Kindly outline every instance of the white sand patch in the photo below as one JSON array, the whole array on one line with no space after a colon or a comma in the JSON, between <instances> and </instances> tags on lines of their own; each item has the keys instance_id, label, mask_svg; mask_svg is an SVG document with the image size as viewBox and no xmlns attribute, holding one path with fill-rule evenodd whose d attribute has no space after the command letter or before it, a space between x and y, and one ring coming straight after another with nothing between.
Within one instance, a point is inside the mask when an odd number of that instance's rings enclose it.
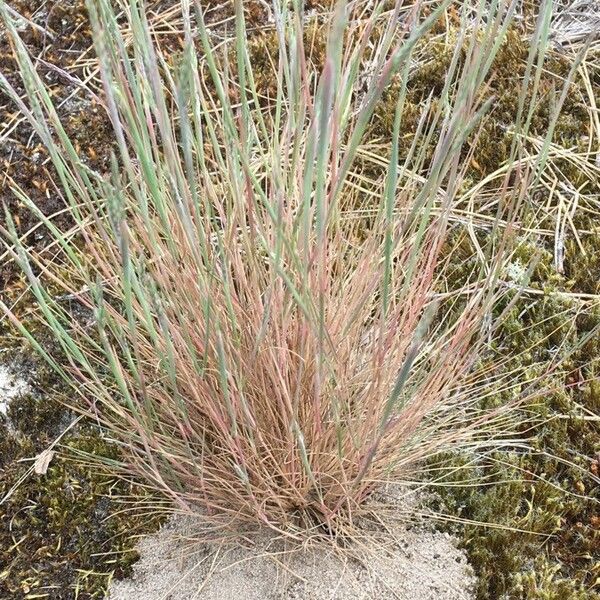
<instances>
[{"instance_id":1,"label":"white sand patch","mask_svg":"<svg viewBox=\"0 0 600 600\"><path fill-rule=\"evenodd\" d=\"M11 370L7 365L0 365L0 413L6 416L11 401L19 395L27 392L29 388L28 383Z\"/></svg>"},{"instance_id":2,"label":"white sand patch","mask_svg":"<svg viewBox=\"0 0 600 600\"><path fill-rule=\"evenodd\" d=\"M134 568L133 579L112 583L109 600L404 600L465 600L473 598L474 577L463 553L456 548L452 537L425 527L409 527L396 523L385 523L389 533L379 547L367 551L354 543L352 552L361 560L349 557L351 553L320 545L293 551L267 530L247 536L245 542L227 545L203 544L199 532L199 520L188 517L174 517L157 534L143 538L138 547L141 558Z\"/></svg>"}]
</instances>

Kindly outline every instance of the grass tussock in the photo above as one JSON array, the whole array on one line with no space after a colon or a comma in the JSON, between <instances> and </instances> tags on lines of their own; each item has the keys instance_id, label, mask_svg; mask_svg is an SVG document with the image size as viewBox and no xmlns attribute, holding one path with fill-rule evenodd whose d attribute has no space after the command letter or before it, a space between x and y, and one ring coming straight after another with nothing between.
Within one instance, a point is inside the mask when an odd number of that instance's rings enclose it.
<instances>
[{"instance_id":1,"label":"grass tussock","mask_svg":"<svg viewBox=\"0 0 600 600\"><path fill-rule=\"evenodd\" d=\"M55 238L56 256L51 261L21 243L9 213L3 231L8 249L28 277L41 317L67 358L68 367L44 349L5 305L5 312L77 393L75 407L103 424L123 449L124 464L186 511L200 507L210 514L302 531L316 527L336 531L353 519L377 484L389 477L412 480L425 459L456 446L490 443L507 406L482 411L478 402L485 386L473 373L477 358L507 310L490 319L507 289L502 280L529 192L548 156L545 142L535 157L522 157L519 140L529 129L547 35L547 12L541 12L519 93L514 135L493 201L492 233L482 241L473 235L477 256L459 288L448 288L446 250L450 232L477 202L478 187L472 188L465 210L464 182L471 160L467 142L491 106L487 96L489 71L513 20L512 9L491 4L456 7L460 27L437 102L422 101L412 145L400 155L400 137L415 48L434 27L447 5L430 10L339 2L323 24L327 39L321 69L307 59L301 6L274 3L273 16L278 40L267 107L257 91L241 2L236 2L235 36L215 46L200 3L182 2L183 50L167 61L156 42L142 3L130 2L126 8L127 39L108 0L88 1L103 91L102 104L110 117L118 149L106 176L84 164L62 123L3 2L0 9L21 68L26 99L2 76L0 82L46 146L56 172L55 185L70 207L76 227L65 233L42 214L37 214ZM378 182L363 177L358 166L376 107L394 80L393 140L376 158L387 166ZM376 208L368 219L355 218L366 201ZM26 194L15 185L14 194L36 211ZM558 93L550 130L566 94Z\"/></svg>"}]
</instances>

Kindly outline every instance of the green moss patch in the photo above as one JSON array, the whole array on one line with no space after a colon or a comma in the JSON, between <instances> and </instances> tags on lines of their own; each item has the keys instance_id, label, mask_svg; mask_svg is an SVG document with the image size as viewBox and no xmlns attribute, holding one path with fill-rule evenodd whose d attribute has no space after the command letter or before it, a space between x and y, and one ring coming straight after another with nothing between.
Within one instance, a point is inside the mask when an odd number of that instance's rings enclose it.
<instances>
[{"instance_id":1,"label":"green moss patch","mask_svg":"<svg viewBox=\"0 0 600 600\"><path fill-rule=\"evenodd\" d=\"M70 599L103 598L106 587L112 577L122 577L131 573L131 566L138 558L135 549L135 535L156 530L161 520L160 510L143 515L135 503L153 500L145 490L79 458L87 454L118 460L118 450L93 425L79 425L63 438L45 474L31 473L32 459L51 444L75 417L48 394L29 395L12 400L7 418L0 425L0 498L6 498L0 508L0 598L29 598Z\"/></svg>"},{"instance_id":2,"label":"green moss patch","mask_svg":"<svg viewBox=\"0 0 600 600\"><path fill-rule=\"evenodd\" d=\"M544 373L559 356L565 357L560 369L547 380L547 389L521 407L523 426L516 432L528 441L529 449L517 447L511 452L497 452L483 458L460 454L442 457L443 464L458 469L444 482L453 485L439 488L441 503L434 508L454 517L488 525L448 525L450 529L460 533L462 542L479 577L478 598L587 599L600 598L600 575L598 559L600 555L600 481L598 477L600 422L597 417L600 412L600 338L588 335L600 324L600 308L561 294L578 292L577 282L556 274L550 252L545 252L534 274L532 286L544 294L525 296L509 315L495 344L497 356L516 356L505 368L523 367L532 375ZM504 402L507 395L500 393L486 402L491 404ZM590 263L578 268L594 268L595 255L590 253ZM531 417L541 425L530 430ZM522 248L523 255L531 256L531 248ZM483 482L479 485L455 485L474 481ZM600 235L593 240L600 252Z\"/></svg>"}]
</instances>

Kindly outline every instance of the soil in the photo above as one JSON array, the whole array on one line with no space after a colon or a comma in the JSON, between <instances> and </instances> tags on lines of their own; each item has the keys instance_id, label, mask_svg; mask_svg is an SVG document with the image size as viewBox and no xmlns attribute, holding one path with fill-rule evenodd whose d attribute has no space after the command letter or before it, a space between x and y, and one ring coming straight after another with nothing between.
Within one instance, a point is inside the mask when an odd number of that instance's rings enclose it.
<instances>
[{"instance_id":1,"label":"soil","mask_svg":"<svg viewBox=\"0 0 600 600\"><path fill-rule=\"evenodd\" d=\"M143 539L137 547L141 557L134 569L133 578L112 583L108 600L368 600L467 600L472 599L475 579L463 553L456 548L454 537L432 530L423 524L409 525L388 516L377 529L386 533L372 545L351 543L343 549L323 542L292 547L273 533L263 530L247 533L244 538L229 542L207 544L202 542L202 518L178 516L171 519L160 532ZM358 531L364 534L372 533L372 524L364 524Z\"/></svg>"}]
</instances>

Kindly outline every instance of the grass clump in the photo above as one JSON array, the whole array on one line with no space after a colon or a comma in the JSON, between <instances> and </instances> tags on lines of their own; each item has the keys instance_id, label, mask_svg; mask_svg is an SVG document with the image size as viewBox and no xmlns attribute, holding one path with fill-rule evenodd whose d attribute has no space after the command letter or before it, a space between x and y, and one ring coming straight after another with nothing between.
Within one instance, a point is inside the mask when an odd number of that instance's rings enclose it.
<instances>
[{"instance_id":1,"label":"grass clump","mask_svg":"<svg viewBox=\"0 0 600 600\"><path fill-rule=\"evenodd\" d=\"M408 12L398 3L384 17L369 3L338 3L324 24L327 42L321 70L308 60L298 5L274 4L278 59L273 62L269 110L263 108L246 39L243 5L235 2L235 67L228 48L214 48L200 3L182 2L183 50L176 60L167 60L157 49L142 3L131 1L124 16L131 39L124 39L109 1L88 1L104 96L119 151L105 177L82 162L6 10L2 11L22 72L26 101L5 77L0 82L44 143L56 169L56 187L70 207L78 232L62 232L37 210L61 252L50 262L23 243L8 212L4 233L8 249L28 277L42 320L67 358L68 366L46 351L5 305L6 313L65 380L73 385L80 402L74 407L97 420L123 448L121 468L133 471L185 512L200 510L216 519L260 523L285 531L343 533L375 488L387 477L410 480L426 458L457 446L495 444L494 429L508 407L480 411L481 381L473 374L476 360L500 321L488 320L507 290L499 281L512 252L516 222L533 180L547 158L544 149L526 168L519 164L519 144L513 144L495 200L496 216L461 287L446 288L444 248L462 206L469 156L464 147L489 108L485 92L490 69L511 24L511 16L494 4L459 9L459 32L438 100L422 106L414 140L404 157L399 149L414 50L438 21L445 4L423 17L418 4ZM395 77L393 137L378 160L387 166L379 183L364 179L357 165L376 106ZM526 135L525 104L537 54L530 53L515 126ZM92 319L77 319L64 303L65 296L79 304ZM376 209L367 221L355 218L367 200ZM37 208L17 185L13 192L35 212ZM544 38L535 41L543 56Z\"/></svg>"}]
</instances>

